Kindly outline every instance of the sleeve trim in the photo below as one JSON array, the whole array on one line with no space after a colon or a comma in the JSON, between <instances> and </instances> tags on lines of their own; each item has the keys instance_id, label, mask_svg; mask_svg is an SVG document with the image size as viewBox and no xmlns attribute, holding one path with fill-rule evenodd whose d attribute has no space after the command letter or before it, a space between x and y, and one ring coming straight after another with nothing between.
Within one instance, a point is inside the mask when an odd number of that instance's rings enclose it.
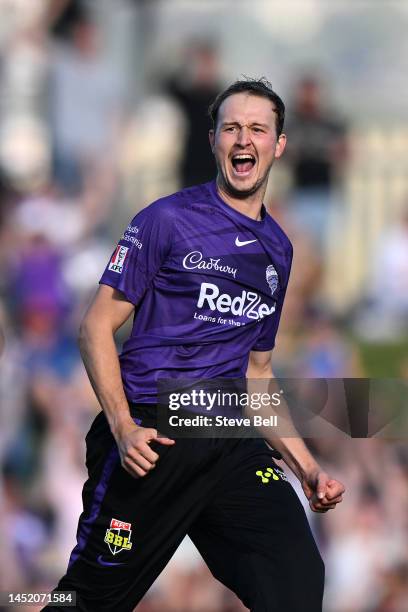
<instances>
[{"instance_id":1,"label":"sleeve trim","mask_svg":"<svg viewBox=\"0 0 408 612\"><path fill-rule=\"evenodd\" d=\"M260 345L256 345L251 348L251 351L265 351L272 350L275 346L275 342L272 344Z\"/></svg>"},{"instance_id":2,"label":"sleeve trim","mask_svg":"<svg viewBox=\"0 0 408 612\"><path fill-rule=\"evenodd\" d=\"M99 281L99 285L105 285L109 286L113 288L124 295L127 300L135 306L137 306L137 305L141 298L137 298L132 294L116 286L113 281L108 278L103 278Z\"/></svg>"}]
</instances>

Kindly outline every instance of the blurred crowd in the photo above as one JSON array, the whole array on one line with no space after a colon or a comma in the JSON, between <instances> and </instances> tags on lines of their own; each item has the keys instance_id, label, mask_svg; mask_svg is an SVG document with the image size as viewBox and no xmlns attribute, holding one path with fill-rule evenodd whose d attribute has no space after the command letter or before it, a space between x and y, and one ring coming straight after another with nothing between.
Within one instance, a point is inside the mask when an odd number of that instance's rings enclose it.
<instances>
[{"instance_id":1,"label":"blurred crowd","mask_svg":"<svg viewBox=\"0 0 408 612\"><path fill-rule=\"evenodd\" d=\"M222 86L236 77L224 73L219 41L208 37L186 40L177 66L167 69L164 61L153 70L154 79L137 101L110 62L103 28L89 5L63 0L47 3L0 0L2 23L0 30L0 403L0 590L49 590L65 570L81 508L81 489L85 478L84 437L99 407L81 363L76 341L77 328L115 244L130 217L154 199L182 187L213 179L215 169L207 139L207 106ZM347 220L347 174L354 161L351 118L343 117L329 93L329 86L316 71L300 75L286 98L288 146L284 161L273 169L266 205L293 241L295 256L273 364L278 375L303 378L408 377L408 209L404 199L399 215L383 226L372 253L367 253L366 279L357 298L340 310L327 293L328 262L334 245L341 249L343 228ZM327 567L326 612L402 612L408 608L408 453L405 441L379 439L353 440L345 436L339 440L310 440L310 444L319 461L348 487L344 502L333 514L308 516ZM137 610L143 612L237 612L245 609L232 594L215 581L187 539ZM380 361L386 346L391 359ZM127 332L120 332L118 346Z\"/></svg>"}]
</instances>

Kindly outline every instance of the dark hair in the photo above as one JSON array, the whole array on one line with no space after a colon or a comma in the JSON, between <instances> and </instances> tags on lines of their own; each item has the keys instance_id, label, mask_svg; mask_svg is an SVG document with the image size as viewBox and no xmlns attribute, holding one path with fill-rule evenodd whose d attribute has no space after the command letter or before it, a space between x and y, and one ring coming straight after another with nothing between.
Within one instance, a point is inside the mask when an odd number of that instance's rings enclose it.
<instances>
[{"instance_id":1,"label":"dark hair","mask_svg":"<svg viewBox=\"0 0 408 612\"><path fill-rule=\"evenodd\" d=\"M219 108L225 99L234 94L245 92L258 96L267 98L273 103L275 112L277 116L276 121L276 130L279 137L283 130L285 114L285 106L282 100L276 92L272 89L272 85L266 78L262 77L259 79L252 79L247 77L243 80L239 80L230 85L227 89L219 93L215 100L209 105L208 113L211 119L214 130L216 127Z\"/></svg>"}]
</instances>

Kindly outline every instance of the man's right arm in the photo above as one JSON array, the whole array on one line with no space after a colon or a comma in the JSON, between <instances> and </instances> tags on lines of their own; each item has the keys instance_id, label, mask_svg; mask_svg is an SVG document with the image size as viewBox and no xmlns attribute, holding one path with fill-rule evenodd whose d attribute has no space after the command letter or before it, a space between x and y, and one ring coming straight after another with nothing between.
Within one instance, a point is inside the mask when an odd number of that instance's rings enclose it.
<instances>
[{"instance_id":1,"label":"man's right arm","mask_svg":"<svg viewBox=\"0 0 408 612\"><path fill-rule=\"evenodd\" d=\"M128 319L134 311L134 305L125 299L122 293L107 285L101 285L80 326L79 343L81 355L90 381L105 414L114 437L117 443L123 467L134 477L145 476L154 466L159 456L148 446L151 440L167 445L175 444L173 440L160 437L155 429L139 427L133 422L123 387L118 356L114 338L116 332Z\"/></svg>"}]
</instances>

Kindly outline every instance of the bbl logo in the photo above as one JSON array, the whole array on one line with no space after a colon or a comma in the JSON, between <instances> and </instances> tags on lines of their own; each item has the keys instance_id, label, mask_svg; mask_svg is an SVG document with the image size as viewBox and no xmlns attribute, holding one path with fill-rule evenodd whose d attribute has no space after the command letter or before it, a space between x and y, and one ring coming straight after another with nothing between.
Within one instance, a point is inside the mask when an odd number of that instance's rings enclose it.
<instances>
[{"instance_id":1,"label":"bbl logo","mask_svg":"<svg viewBox=\"0 0 408 612\"><path fill-rule=\"evenodd\" d=\"M127 523L113 518L111 520L110 527L106 531L104 542L107 543L111 553L115 555L124 550L130 550L132 547L132 542L130 542L131 530L131 523Z\"/></svg>"}]
</instances>

